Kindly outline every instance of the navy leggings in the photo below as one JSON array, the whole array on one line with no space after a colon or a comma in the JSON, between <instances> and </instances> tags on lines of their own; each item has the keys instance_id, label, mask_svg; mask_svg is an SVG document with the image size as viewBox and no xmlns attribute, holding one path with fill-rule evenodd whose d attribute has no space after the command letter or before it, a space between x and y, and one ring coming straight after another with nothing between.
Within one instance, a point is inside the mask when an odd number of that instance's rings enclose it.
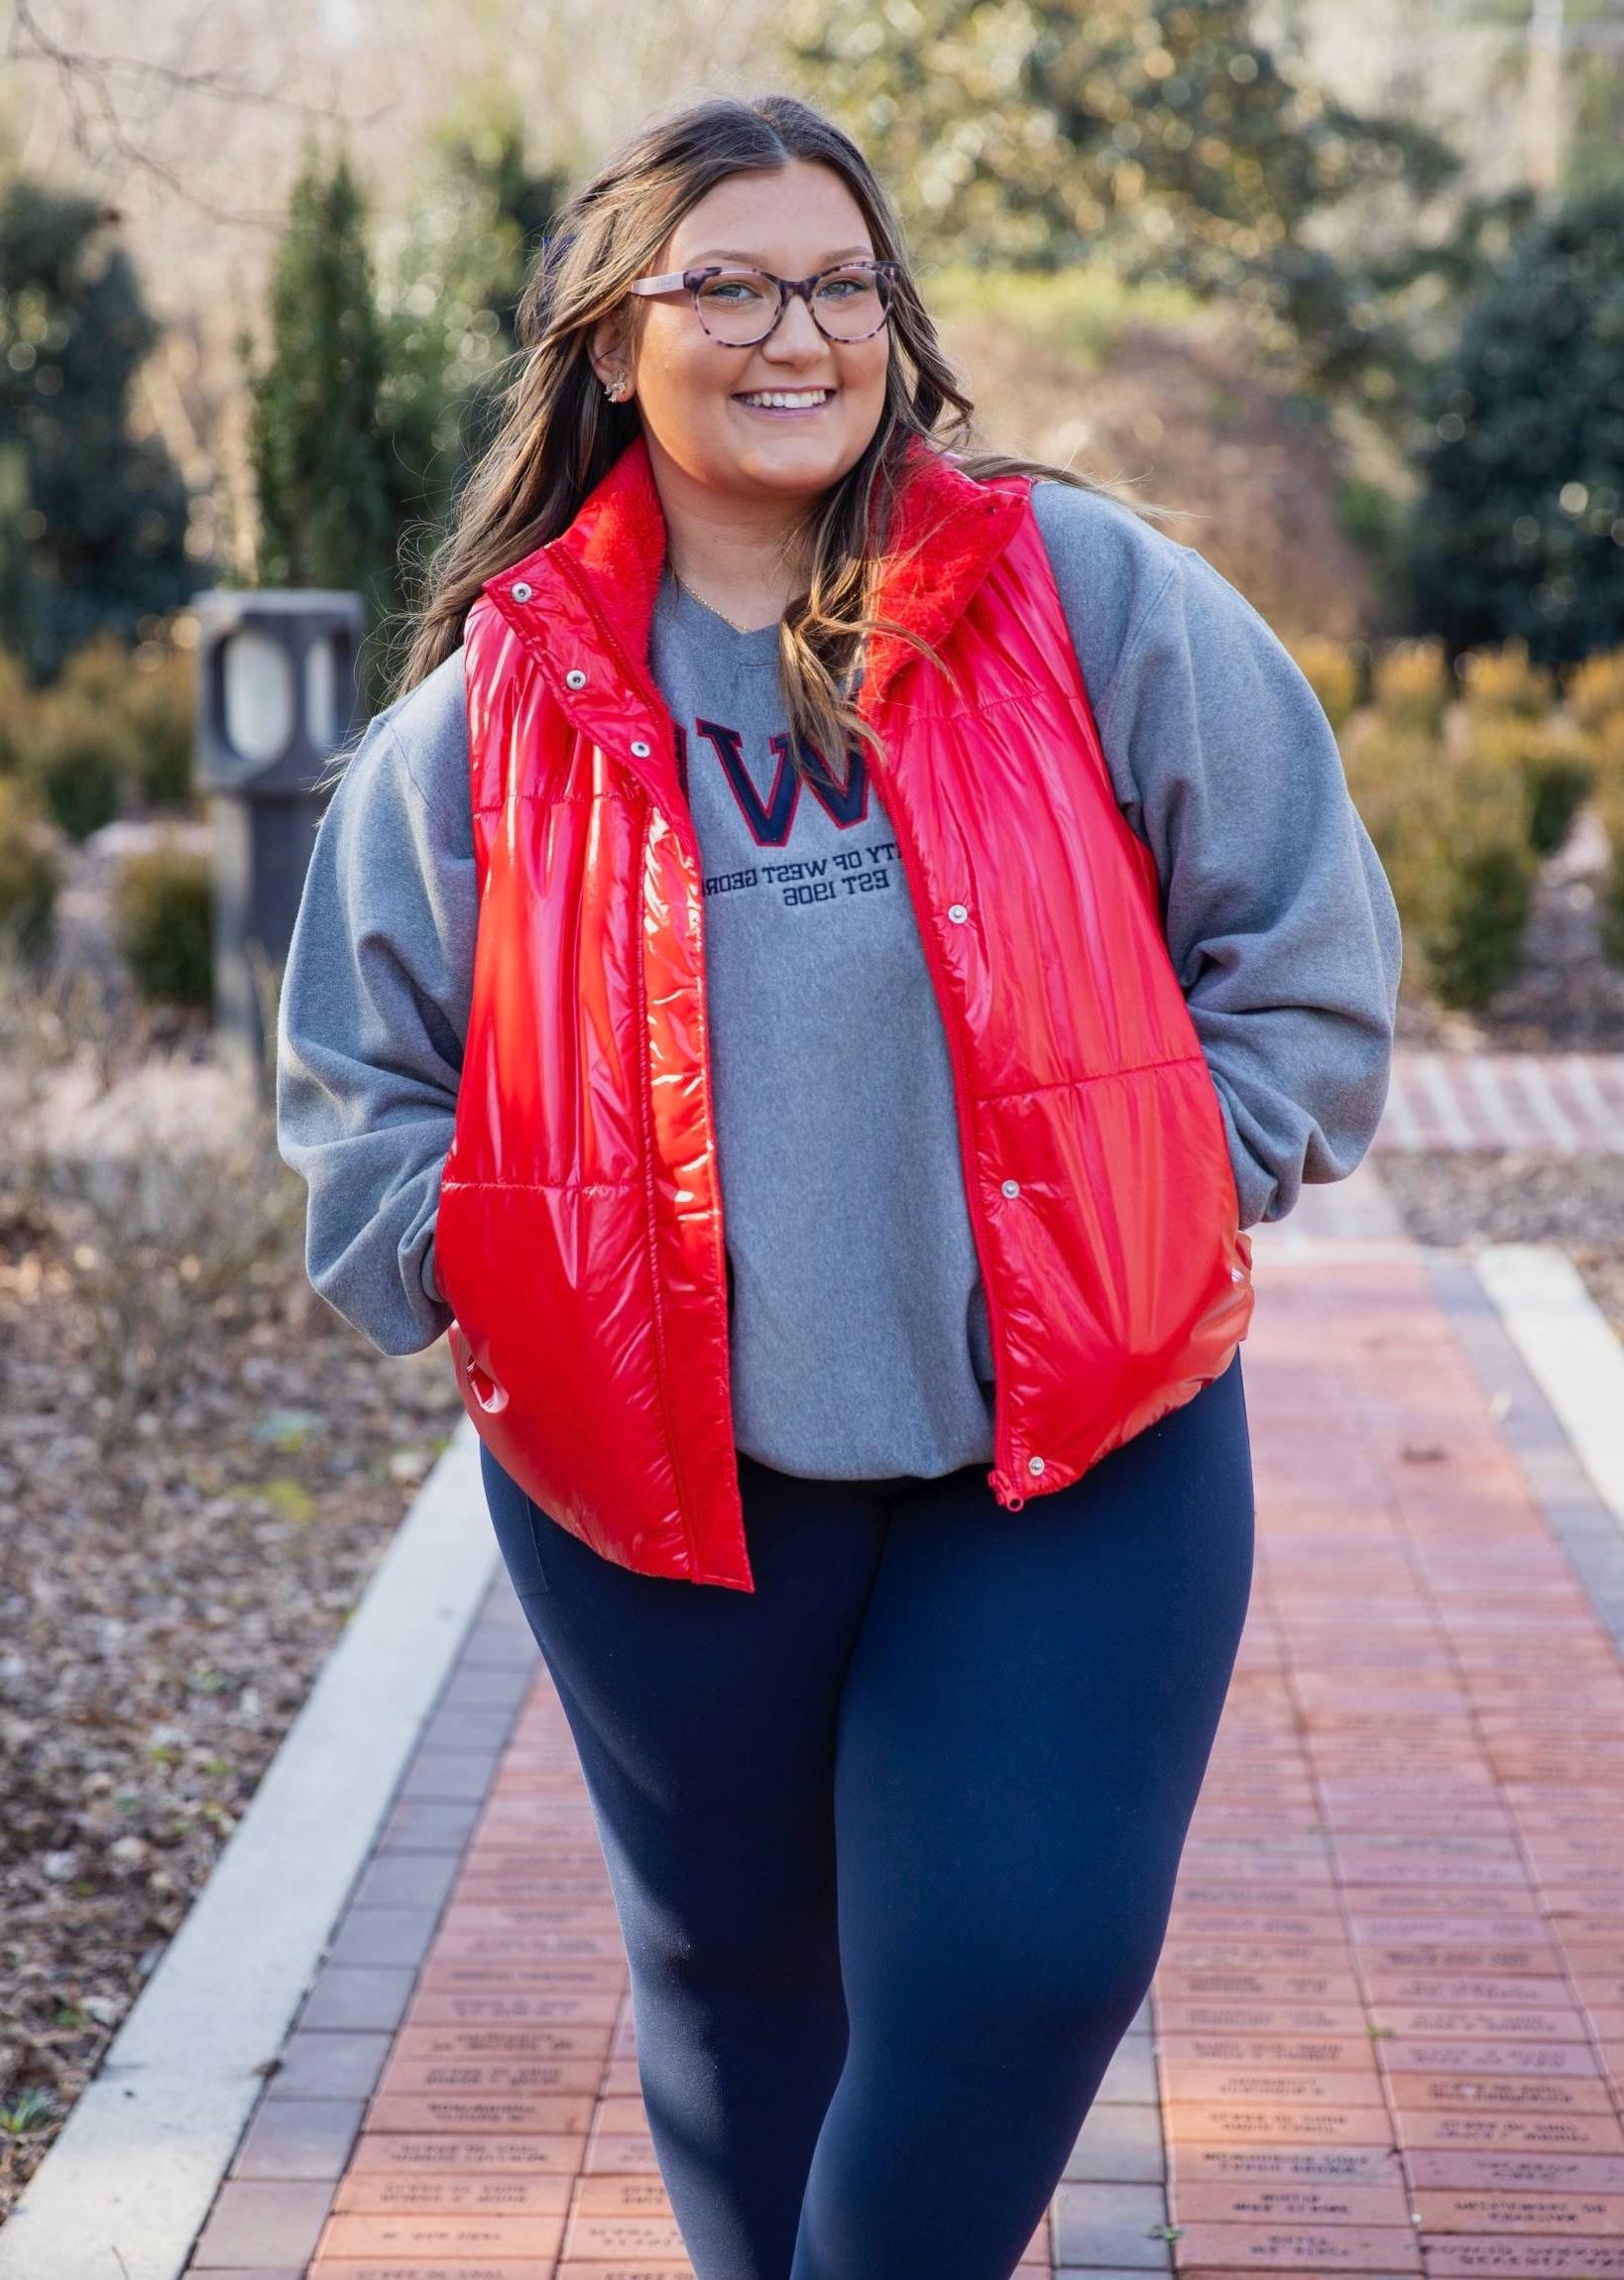
<instances>
[{"instance_id":1,"label":"navy leggings","mask_svg":"<svg viewBox=\"0 0 1624 2280\"><path fill-rule=\"evenodd\" d=\"M603 1844L630 1965L639 2077L658 2163L697 2280L1007 2280L1043 2216L1107 2064L1146 1994L1165 1934L1177 1867L1233 1666L1251 1583L1254 1498L1239 1353L1220 1377L1065 1489L1004 1511L978 1464L937 1479L824 1480L781 1475L741 1453L739 1469L754 1593L637 1574L608 1561L543 1515L486 1454L485 1486L502 1552L567 1715Z\"/></svg>"}]
</instances>

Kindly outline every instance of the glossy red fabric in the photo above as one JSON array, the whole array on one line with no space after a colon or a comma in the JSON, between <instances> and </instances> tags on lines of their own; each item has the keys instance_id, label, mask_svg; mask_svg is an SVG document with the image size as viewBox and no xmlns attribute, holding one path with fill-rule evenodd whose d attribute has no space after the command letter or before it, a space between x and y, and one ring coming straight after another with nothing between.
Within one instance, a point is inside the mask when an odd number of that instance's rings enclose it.
<instances>
[{"instance_id":1,"label":"glossy red fabric","mask_svg":"<svg viewBox=\"0 0 1624 2280\"><path fill-rule=\"evenodd\" d=\"M464 1403L492 1453L544 1511L608 1558L642 1573L751 1590L732 1430L723 1206L711 1097L699 848L675 772L674 727L645 664L665 529L645 442L631 443L558 539L488 582L466 621L465 654L480 914L470 1025L436 1231L435 1271L456 1318L449 1339ZM1064 1486L1222 1373L1250 1324L1250 1258L1216 1091L1163 940L1155 861L1117 806L1024 477L975 483L932 447L914 444L885 555L878 610L925 635L954 670L958 692L895 634L871 642L861 701L887 741L874 776L894 828L955 1069L967 1200L986 1293L996 1380L992 1493L1009 1510Z\"/></svg>"}]
</instances>

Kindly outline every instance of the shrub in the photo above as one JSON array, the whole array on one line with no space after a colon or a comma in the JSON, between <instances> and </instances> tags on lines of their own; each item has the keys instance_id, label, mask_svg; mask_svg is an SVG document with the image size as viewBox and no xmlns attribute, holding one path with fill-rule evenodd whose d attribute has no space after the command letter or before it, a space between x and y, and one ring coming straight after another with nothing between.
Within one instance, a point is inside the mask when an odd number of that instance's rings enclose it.
<instances>
[{"instance_id":1,"label":"shrub","mask_svg":"<svg viewBox=\"0 0 1624 2280\"><path fill-rule=\"evenodd\" d=\"M1379 651L1372 663L1372 695L1378 711L1392 727L1437 736L1453 690L1442 642L1434 640L1390 643Z\"/></svg>"},{"instance_id":2,"label":"shrub","mask_svg":"<svg viewBox=\"0 0 1624 2280\"><path fill-rule=\"evenodd\" d=\"M1609 864L1596 883L1600 948L1604 957L1614 965L1624 966L1624 772L1617 776L1603 779L1597 797L1597 813L1610 844Z\"/></svg>"},{"instance_id":3,"label":"shrub","mask_svg":"<svg viewBox=\"0 0 1624 2280\"><path fill-rule=\"evenodd\" d=\"M52 945L60 870L51 831L37 805L15 778L0 778L0 941L31 961L43 958Z\"/></svg>"},{"instance_id":4,"label":"shrub","mask_svg":"<svg viewBox=\"0 0 1624 2280\"><path fill-rule=\"evenodd\" d=\"M1339 732L1351 716L1358 701L1359 676L1356 660L1344 643L1308 635L1286 645L1291 655L1313 689L1334 730Z\"/></svg>"},{"instance_id":5,"label":"shrub","mask_svg":"<svg viewBox=\"0 0 1624 2280\"><path fill-rule=\"evenodd\" d=\"M75 840L83 839L119 814L130 774L130 756L122 725L76 691L55 689L40 695L26 730L21 773L60 828Z\"/></svg>"},{"instance_id":6,"label":"shrub","mask_svg":"<svg viewBox=\"0 0 1624 2280\"><path fill-rule=\"evenodd\" d=\"M1450 758L1437 741L1412 728L1394 728L1378 721L1370 731L1350 741L1344 757L1350 791L1388 875L1405 933L1407 950L1419 953L1419 969L1441 1004L1455 1008L1481 1008L1514 976L1519 967L1538 862L1531 841L1532 788L1523 774L1479 757Z\"/></svg>"},{"instance_id":7,"label":"shrub","mask_svg":"<svg viewBox=\"0 0 1624 2280\"><path fill-rule=\"evenodd\" d=\"M135 792L145 804L192 807L195 796L193 778L195 656L190 652L144 643L135 651L127 703L136 768Z\"/></svg>"},{"instance_id":8,"label":"shrub","mask_svg":"<svg viewBox=\"0 0 1624 2280\"><path fill-rule=\"evenodd\" d=\"M130 667L130 651L128 645L111 632L102 632L69 654L53 687L57 692L75 695L87 704L111 713L119 713Z\"/></svg>"},{"instance_id":9,"label":"shrub","mask_svg":"<svg viewBox=\"0 0 1624 2280\"><path fill-rule=\"evenodd\" d=\"M1475 1010L1485 1007L1519 970L1538 862L1532 843L1529 786L1520 777L1474 759L1446 762L1435 774L1432 800L1420 820L1419 835L1429 843L1439 880L1436 903L1419 931L1419 943L1433 987L1444 1006Z\"/></svg>"},{"instance_id":10,"label":"shrub","mask_svg":"<svg viewBox=\"0 0 1624 2280\"><path fill-rule=\"evenodd\" d=\"M1563 845L1578 809L1596 786L1597 771L1593 741L1583 731L1555 718L1534 719L1518 714L1474 718L1471 729L1471 749L1487 767L1519 774L1528 790L1530 843L1537 855L1548 856Z\"/></svg>"},{"instance_id":11,"label":"shrub","mask_svg":"<svg viewBox=\"0 0 1624 2280\"><path fill-rule=\"evenodd\" d=\"M1624 706L1617 711L1602 715L1589 732L1590 745L1597 773L1598 786L1611 780L1624 779Z\"/></svg>"},{"instance_id":12,"label":"shrub","mask_svg":"<svg viewBox=\"0 0 1624 2280\"><path fill-rule=\"evenodd\" d=\"M1550 712L1555 702L1555 678L1549 670L1531 664L1526 644L1519 639L1495 649L1469 652L1458 661L1466 706L1472 715L1534 720Z\"/></svg>"},{"instance_id":13,"label":"shrub","mask_svg":"<svg viewBox=\"0 0 1624 2280\"><path fill-rule=\"evenodd\" d=\"M22 763L28 725L36 699L28 674L21 660L10 652L0 649L0 777L17 773Z\"/></svg>"},{"instance_id":14,"label":"shrub","mask_svg":"<svg viewBox=\"0 0 1624 2280\"><path fill-rule=\"evenodd\" d=\"M1417 934L1428 920L1436 898L1437 880L1431 850L1412 828L1416 811L1427 796L1430 777L1444 765L1439 742L1416 727L1392 725L1378 716L1363 715L1342 743L1343 764L1351 797L1386 871L1407 938Z\"/></svg>"},{"instance_id":15,"label":"shrub","mask_svg":"<svg viewBox=\"0 0 1624 2280\"><path fill-rule=\"evenodd\" d=\"M116 742L125 768L130 795L142 805L189 805L193 797L192 775L194 661L192 655L167 643L144 641L132 650L105 633L72 655L58 683L64 699L81 699L117 729Z\"/></svg>"},{"instance_id":16,"label":"shrub","mask_svg":"<svg viewBox=\"0 0 1624 2280\"><path fill-rule=\"evenodd\" d=\"M173 845L126 858L120 867L115 893L116 940L141 993L148 999L208 1010L212 1003L212 906L210 867L207 856Z\"/></svg>"},{"instance_id":17,"label":"shrub","mask_svg":"<svg viewBox=\"0 0 1624 2280\"><path fill-rule=\"evenodd\" d=\"M1599 783L1624 778L1624 648L1590 658L1569 675L1566 694L1566 708L1588 737Z\"/></svg>"},{"instance_id":18,"label":"shrub","mask_svg":"<svg viewBox=\"0 0 1624 2280\"><path fill-rule=\"evenodd\" d=\"M1481 1010L1519 971L1533 891L1534 869L1531 850L1504 832L1480 832L1458 850L1448 875L1450 890L1441 924L1423 936L1421 945L1438 998L1447 1007Z\"/></svg>"},{"instance_id":19,"label":"shrub","mask_svg":"<svg viewBox=\"0 0 1624 2280\"><path fill-rule=\"evenodd\" d=\"M1594 655L1572 669L1567 679L1566 698L1567 708L1581 727L1594 731L1617 716L1624 716L1624 648Z\"/></svg>"}]
</instances>

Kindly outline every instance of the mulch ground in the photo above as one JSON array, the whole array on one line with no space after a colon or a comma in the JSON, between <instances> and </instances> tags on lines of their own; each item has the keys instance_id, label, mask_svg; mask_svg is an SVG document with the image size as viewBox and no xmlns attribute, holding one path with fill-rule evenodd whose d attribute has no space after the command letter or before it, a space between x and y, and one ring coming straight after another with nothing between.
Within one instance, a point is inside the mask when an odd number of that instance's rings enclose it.
<instances>
[{"instance_id":1,"label":"mulch ground","mask_svg":"<svg viewBox=\"0 0 1624 2280\"><path fill-rule=\"evenodd\" d=\"M13 1150L0 1180L0 2220L8 2214L210 1870L461 1409L444 1351L386 1361L310 1292L300 1261L301 1186L268 1150L264 1134L215 1167L133 1162L99 1188L79 1178L42 1181Z\"/></svg>"},{"instance_id":2,"label":"mulch ground","mask_svg":"<svg viewBox=\"0 0 1624 2280\"><path fill-rule=\"evenodd\" d=\"M1471 1250L1486 1242L1550 1243L1566 1254L1619 1336L1624 1339L1624 1156L1565 1157L1515 1153L1383 1151L1378 1162L1381 1182L1394 1201L1408 1233L1420 1242Z\"/></svg>"}]
</instances>

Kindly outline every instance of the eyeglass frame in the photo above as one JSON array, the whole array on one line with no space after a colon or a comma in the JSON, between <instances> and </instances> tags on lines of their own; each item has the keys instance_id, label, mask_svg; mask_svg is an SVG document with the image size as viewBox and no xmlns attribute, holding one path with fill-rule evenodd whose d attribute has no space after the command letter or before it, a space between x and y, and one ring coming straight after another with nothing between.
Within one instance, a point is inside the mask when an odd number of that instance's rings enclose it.
<instances>
[{"instance_id":1,"label":"eyeglass frame","mask_svg":"<svg viewBox=\"0 0 1624 2280\"><path fill-rule=\"evenodd\" d=\"M805 279L789 280L748 264L719 263L631 281L628 291L646 296L682 289L689 293L697 319L709 338L724 346L749 347L759 345L770 337L787 310L792 296L804 299L813 322L822 336L838 346L874 337L889 322L895 286L901 270L901 262L890 257L870 257L838 262ZM705 325L698 301L699 287L709 278L731 274L761 276L779 291L778 311L764 332L749 341L723 341ZM855 269L863 269L885 278L888 290L880 295L883 304L880 322L864 335L846 336L831 334L822 324L812 300L813 289L826 278Z\"/></svg>"}]
</instances>

